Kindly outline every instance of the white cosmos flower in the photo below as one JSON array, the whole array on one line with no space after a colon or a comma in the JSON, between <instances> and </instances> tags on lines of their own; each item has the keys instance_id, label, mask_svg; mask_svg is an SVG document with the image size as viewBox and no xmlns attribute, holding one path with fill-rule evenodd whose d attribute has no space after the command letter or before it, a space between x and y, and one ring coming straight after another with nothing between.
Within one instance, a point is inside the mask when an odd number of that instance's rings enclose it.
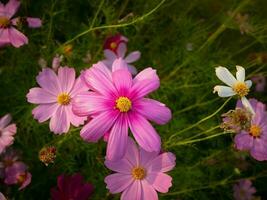
<instances>
[{"instance_id":1,"label":"white cosmos flower","mask_svg":"<svg viewBox=\"0 0 267 200\"><path fill-rule=\"evenodd\" d=\"M236 78L231 74L227 68L219 66L215 69L216 73L216 76L223 82L228 86L216 85L214 88L214 93L217 92L220 97L228 97L232 96L237 95L241 98L242 103L248 110L252 112L252 114L256 114L255 113L251 105L248 100L245 96L249 93L250 88L252 85L252 81L250 80L245 81L245 70L244 68L240 66L236 66L237 71L236 74Z\"/></svg>"}]
</instances>

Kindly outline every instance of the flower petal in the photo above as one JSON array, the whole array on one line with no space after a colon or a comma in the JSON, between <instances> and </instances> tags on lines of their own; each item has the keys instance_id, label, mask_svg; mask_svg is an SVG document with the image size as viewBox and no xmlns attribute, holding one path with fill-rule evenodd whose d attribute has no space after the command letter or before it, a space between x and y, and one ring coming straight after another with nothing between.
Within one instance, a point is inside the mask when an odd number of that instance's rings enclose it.
<instances>
[{"instance_id":1,"label":"flower petal","mask_svg":"<svg viewBox=\"0 0 267 200\"><path fill-rule=\"evenodd\" d=\"M112 73L113 81L115 86L117 90L119 95L122 96L128 96L129 90L131 89L132 83L132 76L128 70L124 69L120 69Z\"/></svg>"},{"instance_id":2,"label":"flower petal","mask_svg":"<svg viewBox=\"0 0 267 200\"><path fill-rule=\"evenodd\" d=\"M52 103L56 103L57 101L57 97L54 95L48 92L42 88L35 87L30 89L29 92L26 97L27 97L27 101L34 104L39 104Z\"/></svg>"},{"instance_id":3,"label":"flower petal","mask_svg":"<svg viewBox=\"0 0 267 200\"><path fill-rule=\"evenodd\" d=\"M57 96L60 92L61 94L61 89L59 81L57 76L53 70L49 68L44 68L38 75L36 78L37 81L40 86L48 92Z\"/></svg>"},{"instance_id":4,"label":"flower petal","mask_svg":"<svg viewBox=\"0 0 267 200\"><path fill-rule=\"evenodd\" d=\"M37 18L27 17L26 20L28 24L29 27L32 28L38 28L42 26L42 22L41 19Z\"/></svg>"},{"instance_id":5,"label":"flower petal","mask_svg":"<svg viewBox=\"0 0 267 200\"><path fill-rule=\"evenodd\" d=\"M2 44L6 44L10 43L9 34L9 33L8 29L0 28L0 43Z\"/></svg>"},{"instance_id":6,"label":"flower petal","mask_svg":"<svg viewBox=\"0 0 267 200\"><path fill-rule=\"evenodd\" d=\"M125 59L125 60L127 63L131 63L136 61L140 58L141 54L141 52L139 51L133 51L135 52L131 52Z\"/></svg>"},{"instance_id":7,"label":"flower petal","mask_svg":"<svg viewBox=\"0 0 267 200\"><path fill-rule=\"evenodd\" d=\"M133 134L135 139L140 146L147 151L151 152L152 151L159 151L160 149L161 144L161 140L159 136L153 127L144 117L139 114L135 113L131 113L130 115L129 113L129 122L130 128Z\"/></svg>"},{"instance_id":8,"label":"flower petal","mask_svg":"<svg viewBox=\"0 0 267 200\"><path fill-rule=\"evenodd\" d=\"M56 112L52 115L49 126L50 126L50 130L56 134L58 134L67 133L70 127L70 120L67 114L65 106L59 106L59 107Z\"/></svg>"},{"instance_id":9,"label":"flower petal","mask_svg":"<svg viewBox=\"0 0 267 200\"><path fill-rule=\"evenodd\" d=\"M118 59L115 59L112 65L112 72L114 72L118 70L125 69L127 69L127 64L125 60L121 58L116 58Z\"/></svg>"},{"instance_id":10,"label":"flower petal","mask_svg":"<svg viewBox=\"0 0 267 200\"><path fill-rule=\"evenodd\" d=\"M245 83L249 89L252 85L252 81L251 80L247 80L246 82L245 80Z\"/></svg>"},{"instance_id":11,"label":"flower petal","mask_svg":"<svg viewBox=\"0 0 267 200\"><path fill-rule=\"evenodd\" d=\"M123 159L116 161L106 160L105 163L106 167L113 171L125 174L131 174L131 170L133 167L133 166L128 160L124 158L125 159Z\"/></svg>"},{"instance_id":12,"label":"flower petal","mask_svg":"<svg viewBox=\"0 0 267 200\"><path fill-rule=\"evenodd\" d=\"M137 69L132 65L128 64L127 66L128 70L132 75L136 75L137 73Z\"/></svg>"},{"instance_id":13,"label":"flower petal","mask_svg":"<svg viewBox=\"0 0 267 200\"><path fill-rule=\"evenodd\" d=\"M84 123L87 119L87 117L82 117L78 116L73 113L72 106L70 105L68 106L66 106L66 111L69 118L70 122L73 126L77 127L84 124Z\"/></svg>"},{"instance_id":14,"label":"flower petal","mask_svg":"<svg viewBox=\"0 0 267 200\"><path fill-rule=\"evenodd\" d=\"M158 196L156 191L150 183L149 183L145 180L144 180L141 182L142 186L142 200L158 200Z\"/></svg>"},{"instance_id":15,"label":"flower petal","mask_svg":"<svg viewBox=\"0 0 267 200\"><path fill-rule=\"evenodd\" d=\"M245 80L245 69L241 66L236 66L236 71L237 69L236 75L236 79L241 82L244 82Z\"/></svg>"},{"instance_id":16,"label":"flower petal","mask_svg":"<svg viewBox=\"0 0 267 200\"><path fill-rule=\"evenodd\" d=\"M229 86L232 87L236 82L237 81L233 75L231 74L227 68L219 66L220 67L218 67L215 69L217 77L223 82Z\"/></svg>"},{"instance_id":17,"label":"flower petal","mask_svg":"<svg viewBox=\"0 0 267 200\"><path fill-rule=\"evenodd\" d=\"M235 145L237 149L242 150L248 150L252 148L253 142L253 137L249 135L250 134L244 131L240 132L242 133L237 134L234 138Z\"/></svg>"},{"instance_id":18,"label":"flower petal","mask_svg":"<svg viewBox=\"0 0 267 200\"><path fill-rule=\"evenodd\" d=\"M231 87L226 86L222 86L218 85L214 87L213 93L217 92L218 94L218 96L223 97L228 97L232 96L236 94Z\"/></svg>"},{"instance_id":19,"label":"flower petal","mask_svg":"<svg viewBox=\"0 0 267 200\"><path fill-rule=\"evenodd\" d=\"M151 185L159 192L163 193L167 193L169 189L172 185L172 177L164 173L160 172L156 173L149 173L146 179L149 185Z\"/></svg>"},{"instance_id":20,"label":"flower petal","mask_svg":"<svg viewBox=\"0 0 267 200\"><path fill-rule=\"evenodd\" d=\"M162 103L158 101L151 99L145 98L135 102L134 106L140 114L144 116L147 119L157 123L158 124L164 124L168 122L171 118L171 110Z\"/></svg>"},{"instance_id":21,"label":"flower petal","mask_svg":"<svg viewBox=\"0 0 267 200\"><path fill-rule=\"evenodd\" d=\"M104 180L107 185L107 190L108 188L111 193L118 193L123 191L130 186L133 182L132 176L130 175L118 173L114 173L106 177L105 180Z\"/></svg>"},{"instance_id":22,"label":"flower petal","mask_svg":"<svg viewBox=\"0 0 267 200\"><path fill-rule=\"evenodd\" d=\"M175 167L176 163L175 162L176 158L174 154L169 152L164 152L166 153L163 153L158 156L149 163L146 165L148 165L147 170L157 172L166 172L171 170Z\"/></svg>"},{"instance_id":23,"label":"flower petal","mask_svg":"<svg viewBox=\"0 0 267 200\"><path fill-rule=\"evenodd\" d=\"M133 183L124 190L121 196L121 200L145 200L142 197L142 192L143 192L142 190L141 181L134 181Z\"/></svg>"},{"instance_id":24,"label":"flower petal","mask_svg":"<svg viewBox=\"0 0 267 200\"><path fill-rule=\"evenodd\" d=\"M267 140L261 139L262 138L258 138L254 139L254 141L253 146L250 152L252 157L259 161L262 161L267 160Z\"/></svg>"},{"instance_id":25,"label":"flower petal","mask_svg":"<svg viewBox=\"0 0 267 200\"><path fill-rule=\"evenodd\" d=\"M106 49L104 50L104 54L106 58L107 60L108 58L108 60L113 62L117 57L116 54L112 51L108 49Z\"/></svg>"},{"instance_id":26,"label":"flower petal","mask_svg":"<svg viewBox=\"0 0 267 200\"><path fill-rule=\"evenodd\" d=\"M255 114L255 112L253 108L250 103L246 97L242 97L241 100L242 103L244 107L250 111L254 116Z\"/></svg>"},{"instance_id":27,"label":"flower petal","mask_svg":"<svg viewBox=\"0 0 267 200\"><path fill-rule=\"evenodd\" d=\"M9 29L8 27L9 37L10 42L14 47L18 48L25 44L28 44L28 39L24 34L20 32L16 29L12 27L10 27Z\"/></svg>"},{"instance_id":28,"label":"flower petal","mask_svg":"<svg viewBox=\"0 0 267 200\"><path fill-rule=\"evenodd\" d=\"M127 51L127 47L125 43L123 42L121 42L118 46L117 53L118 57L124 58L126 51Z\"/></svg>"},{"instance_id":29,"label":"flower petal","mask_svg":"<svg viewBox=\"0 0 267 200\"><path fill-rule=\"evenodd\" d=\"M69 93L72 89L75 81L75 70L73 68L63 67L59 67L58 72L58 79L61 87L61 91L65 93Z\"/></svg>"},{"instance_id":30,"label":"flower petal","mask_svg":"<svg viewBox=\"0 0 267 200\"><path fill-rule=\"evenodd\" d=\"M121 114L116 121L111 129L108 141L107 151L106 156L108 160L117 160L122 159L126 152L127 147L128 135L128 125L127 120L123 114Z\"/></svg>"},{"instance_id":31,"label":"flower petal","mask_svg":"<svg viewBox=\"0 0 267 200\"><path fill-rule=\"evenodd\" d=\"M72 89L70 92L70 96L73 97L74 97L78 94L85 91L88 91L89 89L86 84L82 81L81 77L78 77L76 80Z\"/></svg>"},{"instance_id":32,"label":"flower petal","mask_svg":"<svg viewBox=\"0 0 267 200\"><path fill-rule=\"evenodd\" d=\"M141 148L140 149L140 165L146 168L150 162L151 161L155 159L158 156L158 152L148 152Z\"/></svg>"},{"instance_id":33,"label":"flower petal","mask_svg":"<svg viewBox=\"0 0 267 200\"><path fill-rule=\"evenodd\" d=\"M116 120L119 114L118 112L114 111L106 111L108 112L104 112L98 115L85 125L82 129L80 133L81 136L84 140L92 142L96 142L108 131L109 131L112 126Z\"/></svg>"},{"instance_id":34,"label":"flower petal","mask_svg":"<svg viewBox=\"0 0 267 200\"><path fill-rule=\"evenodd\" d=\"M19 9L20 5L20 1L18 0L9 0L7 4L5 6L5 12L7 13L5 13L7 16L11 18L17 11Z\"/></svg>"},{"instance_id":35,"label":"flower petal","mask_svg":"<svg viewBox=\"0 0 267 200\"><path fill-rule=\"evenodd\" d=\"M6 114L6 115L0 118L0 129L3 129L4 128L11 122L12 118L10 114Z\"/></svg>"},{"instance_id":36,"label":"flower petal","mask_svg":"<svg viewBox=\"0 0 267 200\"><path fill-rule=\"evenodd\" d=\"M128 146L126 151L125 158L126 159L130 162L132 166L138 166L140 161L139 149L136 144L132 138L128 137L128 144L127 144Z\"/></svg>"},{"instance_id":37,"label":"flower petal","mask_svg":"<svg viewBox=\"0 0 267 200\"><path fill-rule=\"evenodd\" d=\"M49 119L56 112L59 106L60 105L56 103L53 103L49 104L42 104L38 106L32 110L32 113L35 119L37 119L39 123L41 123Z\"/></svg>"}]
</instances>

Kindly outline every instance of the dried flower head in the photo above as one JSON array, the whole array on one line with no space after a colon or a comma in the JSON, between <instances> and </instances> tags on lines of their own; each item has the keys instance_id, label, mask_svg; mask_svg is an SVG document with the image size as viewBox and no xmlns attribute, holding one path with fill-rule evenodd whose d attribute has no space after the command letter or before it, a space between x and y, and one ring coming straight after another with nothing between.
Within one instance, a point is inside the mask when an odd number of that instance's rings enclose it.
<instances>
[{"instance_id":1,"label":"dried flower head","mask_svg":"<svg viewBox=\"0 0 267 200\"><path fill-rule=\"evenodd\" d=\"M54 161L56 157L56 151L57 153L56 147L52 146L48 146L50 147L43 147L39 152L39 160L45 164L47 166L52 163L54 163Z\"/></svg>"}]
</instances>

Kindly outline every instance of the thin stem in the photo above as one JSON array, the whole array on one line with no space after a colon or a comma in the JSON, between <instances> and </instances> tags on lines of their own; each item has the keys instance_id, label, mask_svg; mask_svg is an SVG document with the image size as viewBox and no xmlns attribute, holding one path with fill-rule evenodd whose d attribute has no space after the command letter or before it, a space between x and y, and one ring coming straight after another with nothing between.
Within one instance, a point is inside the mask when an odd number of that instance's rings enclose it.
<instances>
[{"instance_id":1,"label":"thin stem","mask_svg":"<svg viewBox=\"0 0 267 200\"><path fill-rule=\"evenodd\" d=\"M100 5L98 7L96 14L95 14L91 24L90 27L90 29L93 28L94 25L98 15L105 1L106 0L102 0L100 3Z\"/></svg>"}]
</instances>

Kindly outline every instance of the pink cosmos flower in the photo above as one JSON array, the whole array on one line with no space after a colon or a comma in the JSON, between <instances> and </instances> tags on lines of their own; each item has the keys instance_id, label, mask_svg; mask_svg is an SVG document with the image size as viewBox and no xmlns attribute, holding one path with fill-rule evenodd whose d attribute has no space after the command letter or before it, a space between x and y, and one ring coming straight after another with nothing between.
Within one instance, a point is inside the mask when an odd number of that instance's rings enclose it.
<instances>
[{"instance_id":1,"label":"pink cosmos flower","mask_svg":"<svg viewBox=\"0 0 267 200\"><path fill-rule=\"evenodd\" d=\"M83 177L79 174L76 174L72 176L59 175L57 179L57 186L59 187L53 188L51 190L51 194L52 200L70 200L68 199L77 200L88 200L88 198L92 195L93 189L93 185L89 183L84 183Z\"/></svg>"},{"instance_id":2,"label":"pink cosmos flower","mask_svg":"<svg viewBox=\"0 0 267 200\"><path fill-rule=\"evenodd\" d=\"M147 152L142 148L137 146L131 138L128 138L128 146L127 151L125 155L122 159L115 161L106 160L105 164L110 170L117 172L110 175L105 178L105 182L107 185L107 187L111 193L118 193L122 192L121 200L158 200L158 196L156 191L163 193L167 193L169 189L172 185L172 178L164 173L172 170L175 166L175 162L176 158L174 154L167 152L159 154L156 152Z\"/></svg>"},{"instance_id":3,"label":"pink cosmos flower","mask_svg":"<svg viewBox=\"0 0 267 200\"><path fill-rule=\"evenodd\" d=\"M13 17L17 11L20 5L20 1L18 0L9 0L9 2L5 5L0 2L0 47L8 44L12 44L13 46L18 48L19 47L23 45L28 43L28 38L22 33L18 31L15 27L21 23L26 22L30 28L37 28L41 26L42 24L40 19L38 18L33 18L29 17L25 18L19 18L21 17L13 18Z\"/></svg>"},{"instance_id":4,"label":"pink cosmos flower","mask_svg":"<svg viewBox=\"0 0 267 200\"><path fill-rule=\"evenodd\" d=\"M262 75L256 75L258 76L254 76L250 79L256 84L255 89L257 92L264 92L266 85L266 77Z\"/></svg>"},{"instance_id":5,"label":"pink cosmos flower","mask_svg":"<svg viewBox=\"0 0 267 200\"><path fill-rule=\"evenodd\" d=\"M244 179L242 180L241 180L236 184L233 187L234 192L234 196L235 200L252 200L254 198L253 194L257 192L256 191L255 187L252 186L252 182L250 180Z\"/></svg>"},{"instance_id":6,"label":"pink cosmos flower","mask_svg":"<svg viewBox=\"0 0 267 200\"><path fill-rule=\"evenodd\" d=\"M5 171L5 181L4 179L5 184L10 185L14 184L18 184L20 186L19 189L20 190L24 188L30 184L32 175L28 171L27 172L28 168L23 162L18 162L20 161L13 163L11 166L6 168Z\"/></svg>"},{"instance_id":7,"label":"pink cosmos flower","mask_svg":"<svg viewBox=\"0 0 267 200\"><path fill-rule=\"evenodd\" d=\"M88 122L82 129L80 134L83 139L92 142L97 142L105 133L111 131L108 139L107 154L107 159L119 159L123 157L127 148L128 128L130 128L138 144L147 151L151 152L160 150L161 142L160 138L156 131L148 121L149 120L153 121L158 124L166 124L171 118L171 111L164 104L152 99L144 97L155 90L160 86L160 82L155 70L148 68L142 71L133 79L128 70L125 70L125 62L118 60L113 63L117 69L114 73L107 69L103 63L99 62L89 69L82 73L82 78L93 91L87 91L79 94L74 98L73 111L79 116L86 116L90 115L94 118Z\"/></svg>"},{"instance_id":8,"label":"pink cosmos flower","mask_svg":"<svg viewBox=\"0 0 267 200\"><path fill-rule=\"evenodd\" d=\"M9 146L13 144L14 138L15 133L16 135L16 125L14 124L10 124L11 120L11 115L9 114L7 114L1 118L0 119L0 154Z\"/></svg>"},{"instance_id":9,"label":"pink cosmos flower","mask_svg":"<svg viewBox=\"0 0 267 200\"><path fill-rule=\"evenodd\" d=\"M58 76L51 68L46 68L42 70L36 78L38 83L41 87L36 87L31 89L27 95L28 102L40 105L35 108L32 112L33 116L41 123L51 118L50 123L50 130L57 134L67 133L71 125L78 126L84 123L87 117L79 117L74 114L72 110L72 101L74 96L79 93L88 90L86 86L83 83L80 78L75 79L75 71L73 68L63 67L58 68Z\"/></svg>"},{"instance_id":10,"label":"pink cosmos flower","mask_svg":"<svg viewBox=\"0 0 267 200\"><path fill-rule=\"evenodd\" d=\"M104 46L105 51L104 49L105 60L101 61L111 70L113 71L116 69L113 69L113 63L116 59L121 58L128 64L124 66L133 74L136 74L137 72L136 68L132 65L130 64L136 61L140 58L141 53L138 51L131 52L128 56L125 57L125 56L127 49L127 45L128 39L123 36L118 34L119 35L116 35L107 39Z\"/></svg>"},{"instance_id":11,"label":"pink cosmos flower","mask_svg":"<svg viewBox=\"0 0 267 200\"><path fill-rule=\"evenodd\" d=\"M240 150L244 150L249 151L252 157L260 161L267 160L267 119L266 106L262 103L254 99L250 99L249 101L252 107L255 111L255 115L253 117L252 115L251 124L248 130L243 130L239 133L236 135L234 139L236 148ZM240 101L239 103L238 101L237 107L242 106Z\"/></svg>"}]
</instances>

